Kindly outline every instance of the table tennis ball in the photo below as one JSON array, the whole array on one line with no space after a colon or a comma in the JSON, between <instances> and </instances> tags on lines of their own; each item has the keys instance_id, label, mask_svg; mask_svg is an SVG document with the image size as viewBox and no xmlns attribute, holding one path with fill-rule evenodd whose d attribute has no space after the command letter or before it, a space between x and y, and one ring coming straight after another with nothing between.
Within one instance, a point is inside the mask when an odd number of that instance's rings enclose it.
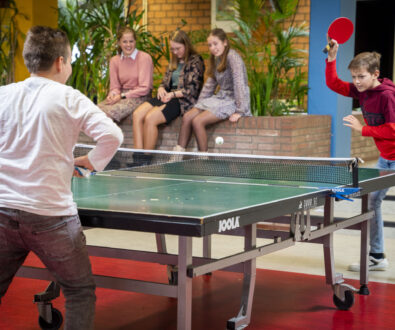
<instances>
[{"instance_id":1,"label":"table tennis ball","mask_svg":"<svg viewBox=\"0 0 395 330\"><path fill-rule=\"evenodd\" d=\"M215 142L217 145L221 145L225 142L224 141L223 137L219 136L217 137L216 137Z\"/></svg>"}]
</instances>

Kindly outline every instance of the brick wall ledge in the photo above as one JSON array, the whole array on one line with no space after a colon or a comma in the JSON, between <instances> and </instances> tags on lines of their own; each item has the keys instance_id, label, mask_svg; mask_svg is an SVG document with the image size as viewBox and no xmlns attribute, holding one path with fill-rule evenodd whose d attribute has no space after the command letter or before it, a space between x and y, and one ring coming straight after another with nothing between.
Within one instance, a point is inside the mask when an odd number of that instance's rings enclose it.
<instances>
[{"instance_id":1,"label":"brick wall ledge","mask_svg":"<svg viewBox=\"0 0 395 330\"><path fill-rule=\"evenodd\" d=\"M207 129L209 144L209 152L248 154L283 156L326 157L330 157L331 116L326 115L293 115L295 116L272 117L265 116L259 117L243 117L236 123L232 123L227 120L211 126ZM181 122L181 118L178 118L169 125L164 125L160 126L157 146L157 149L166 150L171 150L177 143L178 136ZM128 148L133 148L132 124L132 120L129 116L119 125L124 133L124 142L122 146ZM186 151L196 151L197 147L195 139L193 135ZM92 143L92 140L82 133L78 141L81 143ZM221 145L215 145L215 138L218 136L222 136L225 142Z\"/></svg>"}]
</instances>

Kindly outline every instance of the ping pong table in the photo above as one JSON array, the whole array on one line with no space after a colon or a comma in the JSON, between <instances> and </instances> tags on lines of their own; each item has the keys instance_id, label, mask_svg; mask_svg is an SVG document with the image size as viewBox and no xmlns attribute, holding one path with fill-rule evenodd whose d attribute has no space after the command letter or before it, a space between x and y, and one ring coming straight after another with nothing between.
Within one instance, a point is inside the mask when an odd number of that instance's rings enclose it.
<instances>
[{"instance_id":1,"label":"ping pong table","mask_svg":"<svg viewBox=\"0 0 395 330\"><path fill-rule=\"evenodd\" d=\"M173 162L165 161L133 167L131 171L113 170L102 172L87 178L73 178L72 188L82 224L87 227L94 227L149 232L156 235L157 252L123 249L88 245L89 255L157 263L167 265L169 283L160 283L95 275L96 285L100 287L173 297L177 299L177 329L191 329L192 311L192 278L220 270L238 272L244 274L240 308L226 324L227 329L241 329L250 324L256 272L256 258L292 246L298 241L323 244L326 283L332 286L334 303L340 309L347 310L353 305L355 292L368 295L368 258L369 220L374 214L369 210L368 193L395 185L395 172L359 167L355 159L342 170L350 177L350 182L339 184L328 175L324 182L318 182L317 177L323 176L322 169L334 173L339 170L332 159L326 160L327 165L288 165L263 163L250 165L256 157L244 157L241 165L232 158L215 165L211 153L201 158ZM361 258L360 288L356 289L344 282L342 275L335 272L333 249L333 233L341 229L352 229L361 231ZM358 215L339 221L334 220L334 208L337 197L331 188L356 185L361 189L350 197L361 197L361 211ZM235 254L221 258L213 258L211 254L211 240L215 238L215 234L240 235L244 237L244 249ZM53 280L45 269L23 266L17 276ZM167 251L165 234L178 235L178 253L172 254ZM199 257L192 254L193 237L203 237L203 255ZM320 220L310 217L310 210L324 205L324 215ZM257 247L257 238L265 238L263 245ZM207 163L213 170L208 174ZM290 175L298 180L291 182ZM280 222L283 226L271 226ZM262 176L262 169L268 172ZM46 301L42 308L49 306ZM189 172L192 163L194 170Z\"/></svg>"}]
</instances>

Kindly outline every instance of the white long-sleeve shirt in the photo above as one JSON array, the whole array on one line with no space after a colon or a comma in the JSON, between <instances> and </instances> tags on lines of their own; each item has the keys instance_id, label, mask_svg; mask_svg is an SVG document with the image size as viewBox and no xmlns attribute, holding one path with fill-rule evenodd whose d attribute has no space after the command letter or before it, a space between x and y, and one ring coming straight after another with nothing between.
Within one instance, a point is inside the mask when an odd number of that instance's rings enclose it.
<instances>
[{"instance_id":1,"label":"white long-sleeve shirt","mask_svg":"<svg viewBox=\"0 0 395 330\"><path fill-rule=\"evenodd\" d=\"M24 81L0 87L0 207L8 207L42 215L54 216L73 215L77 213L77 207L73 200L71 189L71 183L74 167L73 149L78 139L80 131L93 138L97 143L95 148L89 153L88 157L95 169L99 171L103 169L111 159L123 140L123 134L119 127L85 96L77 90L65 85L43 77L30 77Z\"/></svg>"}]
</instances>

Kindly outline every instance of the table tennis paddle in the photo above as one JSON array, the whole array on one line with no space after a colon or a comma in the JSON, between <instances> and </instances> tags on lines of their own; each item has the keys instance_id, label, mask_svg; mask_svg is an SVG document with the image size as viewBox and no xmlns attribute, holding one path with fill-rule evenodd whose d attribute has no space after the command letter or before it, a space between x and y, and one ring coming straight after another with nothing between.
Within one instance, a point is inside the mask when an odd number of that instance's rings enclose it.
<instances>
[{"instance_id":1,"label":"table tennis paddle","mask_svg":"<svg viewBox=\"0 0 395 330\"><path fill-rule=\"evenodd\" d=\"M75 166L75 169L78 173L80 175L83 177L87 177L86 178L90 176L90 175L94 175L94 172L93 172L88 169L83 167Z\"/></svg>"},{"instance_id":2,"label":"table tennis paddle","mask_svg":"<svg viewBox=\"0 0 395 330\"><path fill-rule=\"evenodd\" d=\"M351 20L345 17L340 17L336 19L330 24L330 25L328 29L328 37L335 40L340 44L342 44L346 42L351 36L353 32L354 28L353 24ZM327 53L332 45L331 45L330 41L328 44L323 50L324 53Z\"/></svg>"}]
</instances>

